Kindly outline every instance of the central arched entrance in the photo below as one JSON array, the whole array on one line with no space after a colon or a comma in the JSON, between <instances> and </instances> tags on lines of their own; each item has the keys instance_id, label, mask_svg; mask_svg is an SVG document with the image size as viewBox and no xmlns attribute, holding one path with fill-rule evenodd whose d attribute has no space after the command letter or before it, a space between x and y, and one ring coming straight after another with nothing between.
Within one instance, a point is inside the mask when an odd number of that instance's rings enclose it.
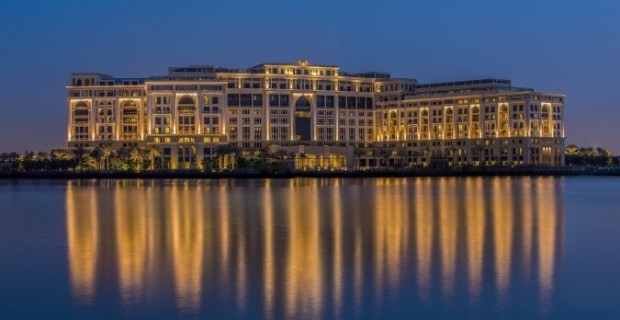
<instances>
[{"instance_id":1,"label":"central arched entrance","mask_svg":"<svg viewBox=\"0 0 620 320\"><path fill-rule=\"evenodd\" d=\"M294 121L295 139L297 141L311 141L311 110L310 101L305 97L301 97L296 100L295 105L295 117Z\"/></svg>"}]
</instances>

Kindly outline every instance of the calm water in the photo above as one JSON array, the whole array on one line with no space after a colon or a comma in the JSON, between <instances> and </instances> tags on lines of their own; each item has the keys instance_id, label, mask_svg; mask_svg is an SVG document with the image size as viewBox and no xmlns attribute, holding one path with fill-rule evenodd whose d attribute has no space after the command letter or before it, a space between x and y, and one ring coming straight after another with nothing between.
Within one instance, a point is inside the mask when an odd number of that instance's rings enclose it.
<instances>
[{"instance_id":1,"label":"calm water","mask_svg":"<svg viewBox=\"0 0 620 320\"><path fill-rule=\"evenodd\" d=\"M389 318L620 319L620 178L410 178L404 179L186 180L23 181L17 182L0 181L0 319L63 318L89 319L132 318L298 318Z\"/></svg>"}]
</instances>

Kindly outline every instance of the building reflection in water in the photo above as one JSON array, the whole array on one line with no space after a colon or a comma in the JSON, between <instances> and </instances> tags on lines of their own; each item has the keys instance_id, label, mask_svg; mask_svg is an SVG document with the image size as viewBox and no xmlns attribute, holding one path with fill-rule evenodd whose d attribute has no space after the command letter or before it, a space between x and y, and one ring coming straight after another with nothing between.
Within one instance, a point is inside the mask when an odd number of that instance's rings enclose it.
<instances>
[{"instance_id":1,"label":"building reflection in water","mask_svg":"<svg viewBox=\"0 0 620 320\"><path fill-rule=\"evenodd\" d=\"M490 198L492 202L492 216L495 271L496 290L500 299L504 298L510 285L513 249L512 243L513 241L513 213L514 199L511 192L511 180L499 178L494 178L491 185L492 191Z\"/></svg>"},{"instance_id":2,"label":"building reflection in water","mask_svg":"<svg viewBox=\"0 0 620 320\"><path fill-rule=\"evenodd\" d=\"M439 197L438 195L439 204L440 244L442 289L446 298L451 297L454 289L456 261L457 230L458 224L457 220L458 218L455 202L459 199L451 195L454 190L454 179L441 179L439 182Z\"/></svg>"},{"instance_id":3,"label":"building reflection in water","mask_svg":"<svg viewBox=\"0 0 620 320\"><path fill-rule=\"evenodd\" d=\"M536 216L537 218L538 241L537 245L538 251L538 267L539 277L540 295L543 306L546 310L550 307L550 299L553 291L554 273L556 266L556 252L558 237L558 220L563 217L555 214L558 210L558 206L562 202L548 201L543 196L556 193L549 184L538 184L537 187L541 189L536 193L539 201L536 201L538 208Z\"/></svg>"},{"instance_id":4,"label":"building reflection in water","mask_svg":"<svg viewBox=\"0 0 620 320\"><path fill-rule=\"evenodd\" d=\"M549 308L553 297L555 271L559 260L563 219L562 180L550 178L420 178L404 179L321 180L317 179L231 181L112 181L105 183L68 183L66 197L68 260L71 289L76 303L97 303L97 290L114 282L122 305L142 303L149 297L172 295L177 309L183 312L203 313L209 310L235 310L237 316L259 313L265 317L316 318L324 316L347 317L348 313L367 311L369 300L378 308L400 293L417 292L417 303L422 305L437 297L450 302L463 292L474 305L484 296L495 295L500 305L510 298L516 283L531 288L542 302L543 308Z\"/></svg>"},{"instance_id":5,"label":"building reflection in water","mask_svg":"<svg viewBox=\"0 0 620 320\"><path fill-rule=\"evenodd\" d=\"M466 259L470 300L474 302L478 301L482 288L483 262L484 252L486 220L485 217L484 196L483 180L479 179L468 179L464 182L468 197L463 197L465 204L465 224L467 261Z\"/></svg>"},{"instance_id":6,"label":"building reflection in water","mask_svg":"<svg viewBox=\"0 0 620 320\"><path fill-rule=\"evenodd\" d=\"M135 191L128 190L123 186L118 186L114 189L113 198L116 245L118 275L120 296L122 303L127 305L136 303L143 299L147 262L148 235L147 214L145 207L145 198Z\"/></svg>"},{"instance_id":7,"label":"building reflection in water","mask_svg":"<svg viewBox=\"0 0 620 320\"><path fill-rule=\"evenodd\" d=\"M203 191L201 186L178 185L171 185L169 208L168 212L169 230L167 236L172 237L170 249L173 269L175 294L178 307L185 311L195 311L199 309L201 301L202 280L203 272L203 261L205 230L204 212L202 199L196 195Z\"/></svg>"},{"instance_id":8,"label":"building reflection in water","mask_svg":"<svg viewBox=\"0 0 620 320\"><path fill-rule=\"evenodd\" d=\"M314 319L319 318L323 305L323 258L320 235L321 214L319 210L318 187L314 179L310 185L296 186L297 180L290 180L289 193L287 197L288 205L286 220L288 238L287 243L284 281L286 305L286 315L290 318L297 318Z\"/></svg>"},{"instance_id":9,"label":"building reflection in water","mask_svg":"<svg viewBox=\"0 0 620 320\"><path fill-rule=\"evenodd\" d=\"M435 213L434 208L436 204L433 200L432 185L432 180L428 179L420 179L416 181L414 198L415 204L414 208L416 256L417 266L416 265L418 290L423 299L427 299L430 294L431 277L433 249L433 241L435 228L433 217Z\"/></svg>"},{"instance_id":10,"label":"building reflection in water","mask_svg":"<svg viewBox=\"0 0 620 320\"><path fill-rule=\"evenodd\" d=\"M72 185L68 185L66 193L66 211L67 219L66 224L67 232L69 269L72 293L75 299L81 303L91 303L94 298L98 255L99 251L98 246L99 235L98 230L98 210L96 194L91 187L83 189Z\"/></svg>"},{"instance_id":11,"label":"building reflection in water","mask_svg":"<svg viewBox=\"0 0 620 320\"><path fill-rule=\"evenodd\" d=\"M273 310L274 312L276 285L275 272L276 274L274 223L274 211L273 196L272 181L268 179L265 183L265 191L262 195L263 199L263 238L263 262L262 260L263 270L262 279L264 312L265 318L270 319L274 317Z\"/></svg>"}]
</instances>

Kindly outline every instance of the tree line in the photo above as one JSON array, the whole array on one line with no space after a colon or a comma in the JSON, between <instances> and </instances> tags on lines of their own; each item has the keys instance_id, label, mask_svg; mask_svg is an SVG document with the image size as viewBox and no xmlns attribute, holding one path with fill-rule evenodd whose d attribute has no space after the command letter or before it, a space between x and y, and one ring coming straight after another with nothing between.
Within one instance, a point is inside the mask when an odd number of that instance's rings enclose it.
<instances>
[{"instance_id":1,"label":"tree line","mask_svg":"<svg viewBox=\"0 0 620 320\"><path fill-rule=\"evenodd\" d=\"M565 164L569 166L596 166L600 167L607 166L620 166L620 156L613 156L612 152L606 149L598 147L580 147L574 144L572 144L565 147Z\"/></svg>"},{"instance_id":2,"label":"tree line","mask_svg":"<svg viewBox=\"0 0 620 320\"><path fill-rule=\"evenodd\" d=\"M12 152L0 153L0 164L4 164L4 169L17 171L146 171L168 169L169 163L165 162L160 148L156 145L115 149L108 143L93 149L78 148L74 149L57 149L50 152L41 152L27 151L22 153ZM240 148L225 143L216 147L211 157L206 157L200 165L193 164L189 169L212 171L236 170L241 169L254 169L260 171L277 171L290 169L284 160L293 161L297 157L303 163L306 154L297 155L280 150L270 153L266 151L262 151L251 156L243 156ZM613 156L609 150L597 147L582 147L572 144L565 147L565 165L570 166L620 166L620 156ZM389 157L395 157L397 161L394 165L403 165L406 153L386 150L371 150L387 163ZM369 151L356 148L355 155L358 164L360 157Z\"/></svg>"},{"instance_id":3,"label":"tree line","mask_svg":"<svg viewBox=\"0 0 620 320\"><path fill-rule=\"evenodd\" d=\"M22 153L12 152L0 153L0 163L8 165L4 169L27 172L36 171L141 171L164 170L168 169L170 163L164 159L161 149L156 145L141 147L120 148L116 149L110 144L105 144L93 149L80 148L70 149L57 149L50 152L42 152L26 151ZM185 169L212 171L218 171L238 169L278 170L282 168L281 160L293 159L294 155L281 150L271 153L263 152L253 157L243 157L240 148L229 145L220 145L214 148L214 153L212 157L206 157L198 167L194 162L193 166Z\"/></svg>"}]
</instances>

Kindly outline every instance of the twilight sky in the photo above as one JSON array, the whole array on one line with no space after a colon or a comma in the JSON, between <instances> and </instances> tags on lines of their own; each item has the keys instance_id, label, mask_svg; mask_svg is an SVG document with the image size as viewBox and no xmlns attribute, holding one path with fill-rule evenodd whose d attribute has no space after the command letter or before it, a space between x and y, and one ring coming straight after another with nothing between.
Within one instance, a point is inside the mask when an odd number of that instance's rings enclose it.
<instances>
[{"instance_id":1,"label":"twilight sky","mask_svg":"<svg viewBox=\"0 0 620 320\"><path fill-rule=\"evenodd\" d=\"M509 78L517 86L532 87L538 90L566 93L566 142L610 148L616 154L620 153L617 125L620 119L620 2L616 0L481 0L287 1L135 0L62 0L3 0L0 7L0 151L44 150L65 146L66 106L65 87L71 72L97 71L119 77L142 77L165 73L168 66L199 64L233 67L246 67L269 61L294 62L303 57L312 63L340 65L342 71L382 70L398 76L417 78L421 82L448 81L487 77Z\"/></svg>"}]
</instances>

